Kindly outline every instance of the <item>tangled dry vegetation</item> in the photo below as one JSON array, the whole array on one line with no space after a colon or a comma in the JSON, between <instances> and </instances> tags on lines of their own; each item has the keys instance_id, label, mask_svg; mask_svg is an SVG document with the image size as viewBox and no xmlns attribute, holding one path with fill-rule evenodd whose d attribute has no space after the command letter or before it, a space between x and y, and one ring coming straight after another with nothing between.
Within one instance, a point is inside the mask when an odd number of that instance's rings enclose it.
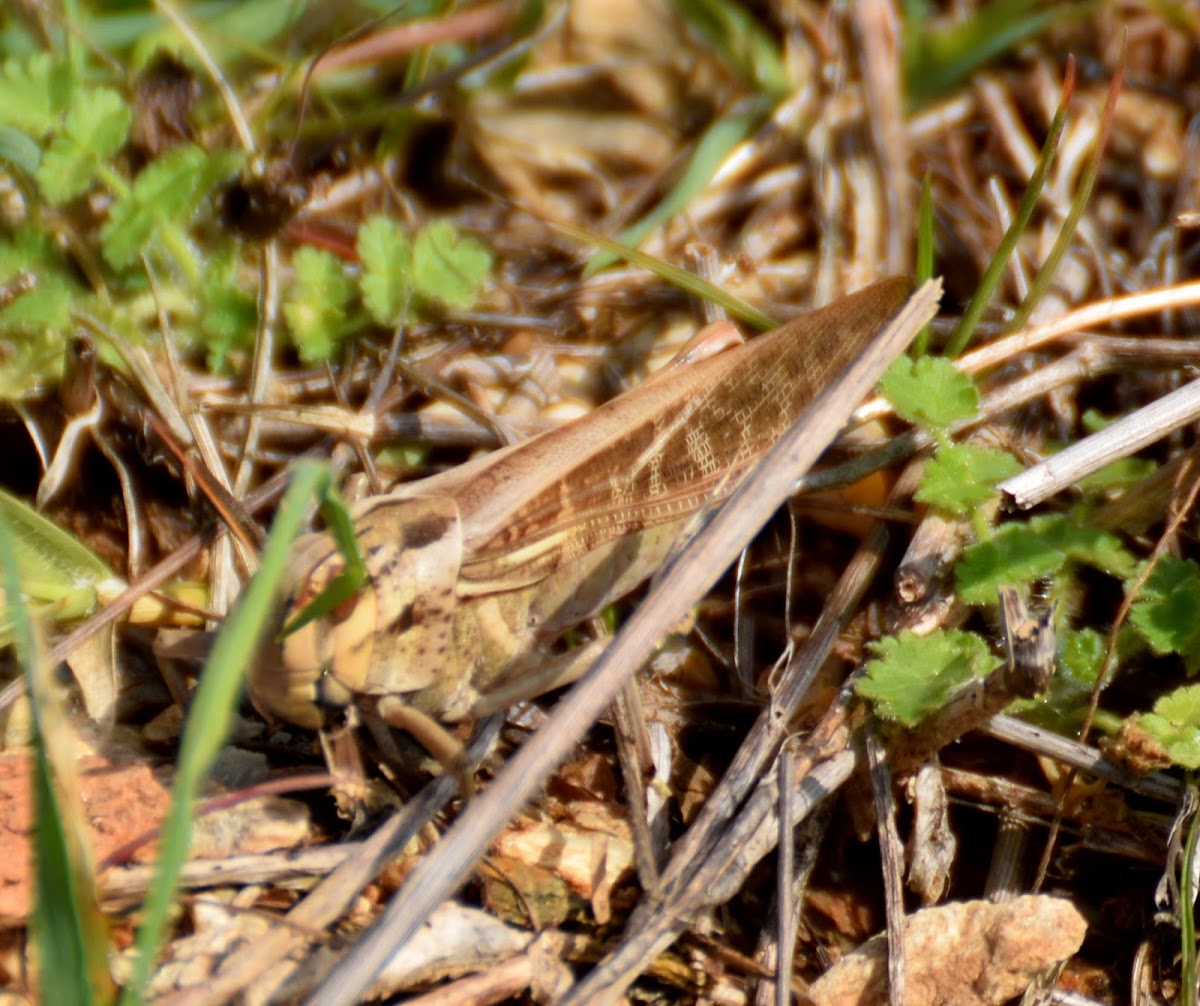
<instances>
[{"instance_id":1,"label":"tangled dry vegetation","mask_svg":"<svg viewBox=\"0 0 1200 1006\"><path fill-rule=\"evenodd\" d=\"M49 648L29 686L11 663L1 773L0 973L15 999L175 1002L515 1001L712 1003L1001 1002L1197 1002L1193 912L1200 699L1188 683L1200 660L1194 497L1200 488L1189 402L1168 416L1138 411L1184 386L1195 364L1196 85L1200 4L961 2L934 13L921 4L614 0L344 8L255 2L93 12L21 2L0 13L0 271L4 515L21 541L39 541L20 584ZM212 639L254 569L291 460L311 456L376 493L582 416L662 366L702 325L748 306L780 322L893 275L917 276L921 228L944 290L929 353L969 336L959 371L915 364L872 405L683 625L658 624L655 654L595 726L561 722L558 692L451 730L479 762L471 795L403 734L335 731L325 740L241 705L228 732L195 690ZM155 839L165 817L187 818L192 795L201 799L177 891L151 895ZM1117 445L1036 482L991 486L1108 426ZM29 864L52 859L45 772L60 791L64 877ZM631 620L644 590L558 643L575 646ZM716 304L661 265L682 268L733 298ZM537 799L505 803L509 784L513 763ZM70 538L58 540L15 500L33 504ZM539 755L554 724L568 756ZM980 299L1008 231L1017 239ZM249 637L279 629L269 608ZM266 660L242 641L233 659Z\"/></svg>"}]
</instances>

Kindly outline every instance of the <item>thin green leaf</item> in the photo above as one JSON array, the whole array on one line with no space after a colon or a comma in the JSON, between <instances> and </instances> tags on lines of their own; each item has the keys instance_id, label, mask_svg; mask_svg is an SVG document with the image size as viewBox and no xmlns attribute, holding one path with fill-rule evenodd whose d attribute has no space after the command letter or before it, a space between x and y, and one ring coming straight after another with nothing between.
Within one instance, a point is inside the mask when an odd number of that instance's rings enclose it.
<instances>
[{"instance_id":1,"label":"thin green leaf","mask_svg":"<svg viewBox=\"0 0 1200 1006\"><path fill-rule=\"evenodd\" d=\"M768 108L763 101L754 100L743 103L711 124L696 144L681 177L668 194L647 215L617 235L617 242L630 246L638 246L649 233L684 209L711 180L732 149L746 137L762 120ZM584 276L590 276L619 260L619 253L602 250L591 259L584 269Z\"/></svg>"},{"instance_id":2,"label":"thin green leaf","mask_svg":"<svg viewBox=\"0 0 1200 1006\"><path fill-rule=\"evenodd\" d=\"M186 13L195 30L203 37L207 50L218 64L228 64L247 53L270 58L263 46L279 36L305 13L306 5L300 0L251 0L231 3L226 0L188 4ZM149 16L136 14L121 16L109 15L95 20L88 37L111 40L106 44L116 47L135 45L128 62L143 66L159 51L177 52L186 48L177 29L156 13Z\"/></svg>"},{"instance_id":3,"label":"thin green leaf","mask_svg":"<svg viewBox=\"0 0 1200 1006\"><path fill-rule=\"evenodd\" d=\"M343 558L343 569L316 598L301 610L283 630L283 635L289 635L311 622L326 615L358 591L367 580L367 568L358 543L357 530L344 502L331 484L324 488L320 505L320 513Z\"/></svg>"},{"instance_id":4,"label":"thin green leaf","mask_svg":"<svg viewBox=\"0 0 1200 1006\"><path fill-rule=\"evenodd\" d=\"M1007 327L1008 331L1016 331L1023 327L1050 286L1061 262L1072 242L1079 223L1088 204L1103 160L1115 115L1116 102L1122 88L1124 64L1120 64L1110 84L1108 96L1102 116L1099 134L1088 157L1085 169L1073 196L1068 214L1059 231L1053 247L1039 268L1022 304Z\"/></svg>"},{"instance_id":5,"label":"thin green leaf","mask_svg":"<svg viewBox=\"0 0 1200 1006\"><path fill-rule=\"evenodd\" d=\"M207 33L233 46L260 46L281 36L286 29L297 22L305 14L306 4L299 0L244 0L226 8L224 12L209 20L205 26Z\"/></svg>"},{"instance_id":6,"label":"thin green leaf","mask_svg":"<svg viewBox=\"0 0 1200 1006\"><path fill-rule=\"evenodd\" d=\"M1198 840L1200 836L1200 814L1193 809L1187 831L1183 860L1180 866L1178 911L1181 945L1181 982L1183 1006L1196 1006L1198 996L1197 987L1197 976L1200 964L1196 943L1196 860ZM1190 781L1195 784L1194 778Z\"/></svg>"},{"instance_id":7,"label":"thin green leaf","mask_svg":"<svg viewBox=\"0 0 1200 1006\"><path fill-rule=\"evenodd\" d=\"M917 286L933 276L934 240L934 218L932 202L932 173L926 169L923 179L919 206L915 282ZM918 333L910 347L909 355L919 359L927 354L931 329L931 325L926 325Z\"/></svg>"},{"instance_id":8,"label":"thin green leaf","mask_svg":"<svg viewBox=\"0 0 1200 1006\"><path fill-rule=\"evenodd\" d=\"M1064 3L1038 8L1038 0L993 0L962 19L941 28L931 29L925 18L908 18L906 24L905 65L906 93L912 107L919 107L939 96L950 92L984 66L1028 40L1044 33L1055 26L1083 16L1094 9L1094 3Z\"/></svg>"},{"instance_id":9,"label":"thin green leaf","mask_svg":"<svg viewBox=\"0 0 1200 1006\"><path fill-rule=\"evenodd\" d=\"M682 16L688 20L723 57L728 64L751 86L761 93L774 96L784 95L790 87L787 70L776 36L769 32L742 6L732 0L675 0L675 5Z\"/></svg>"},{"instance_id":10,"label":"thin green leaf","mask_svg":"<svg viewBox=\"0 0 1200 1006\"><path fill-rule=\"evenodd\" d=\"M96 1001L92 981L98 962L102 967L108 940L95 910L94 886L86 862L78 862L69 835L47 751L47 740L38 699L54 702L53 696L45 696L43 659L29 611L21 600L24 588L20 578L17 542L19 538L4 514L0 514L0 570L17 658L31 690L35 692L32 721L34 765L33 782L35 809L34 865L34 903L30 923L32 940L39 956L40 1001L71 1006L89 1006Z\"/></svg>"},{"instance_id":11,"label":"thin green leaf","mask_svg":"<svg viewBox=\"0 0 1200 1006\"><path fill-rule=\"evenodd\" d=\"M1060 103L1056 111L1033 173L1021 199L1017 212L978 285L966 310L952 333L945 350L945 355L953 359L961 355L973 335L984 310L992 297L1040 198L1049 171L1053 164L1062 132L1065 126L1067 108L1074 89L1074 60L1069 58Z\"/></svg>"},{"instance_id":12,"label":"thin green leaf","mask_svg":"<svg viewBox=\"0 0 1200 1006\"><path fill-rule=\"evenodd\" d=\"M287 492L279 508L261 558L260 566L218 637L198 683L180 746L170 807L162 828L155 881L143 907L134 972L121 1002L127 1004L139 1003L164 937L168 917L189 846L193 806L232 725L236 704L250 662L254 659L273 621L291 552L291 544L303 525L311 500L329 485L329 470L310 461L295 464Z\"/></svg>"},{"instance_id":13,"label":"thin green leaf","mask_svg":"<svg viewBox=\"0 0 1200 1006\"><path fill-rule=\"evenodd\" d=\"M778 323L768 315L737 297L694 275L655 257L586 229L562 222L550 222L550 226L585 243L594 245L647 270L684 291L706 300L723 309L732 317L764 332L777 327Z\"/></svg>"}]
</instances>

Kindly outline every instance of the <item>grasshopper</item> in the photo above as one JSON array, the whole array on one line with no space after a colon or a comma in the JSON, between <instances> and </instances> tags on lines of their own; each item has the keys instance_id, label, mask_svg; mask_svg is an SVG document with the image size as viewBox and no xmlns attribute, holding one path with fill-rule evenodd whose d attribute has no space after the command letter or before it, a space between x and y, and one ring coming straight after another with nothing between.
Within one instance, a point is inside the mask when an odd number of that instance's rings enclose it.
<instances>
[{"instance_id":1,"label":"grasshopper","mask_svg":"<svg viewBox=\"0 0 1200 1006\"><path fill-rule=\"evenodd\" d=\"M534 696L578 676L596 654L594 647L552 657L549 647L556 639L654 575L696 513L722 500L829 380L849 362L906 300L908 283L892 277L699 362L669 365L640 385L565 426L352 505L351 511L368 574L366 587L322 617L307 623L282 640L276 658L260 662L250 674L250 696L263 713L310 728L321 727L329 709L365 701L388 722L412 731L432 752L438 723L455 723ZM306 534L296 544L284 625L342 572L346 560L328 532Z\"/></svg>"}]
</instances>

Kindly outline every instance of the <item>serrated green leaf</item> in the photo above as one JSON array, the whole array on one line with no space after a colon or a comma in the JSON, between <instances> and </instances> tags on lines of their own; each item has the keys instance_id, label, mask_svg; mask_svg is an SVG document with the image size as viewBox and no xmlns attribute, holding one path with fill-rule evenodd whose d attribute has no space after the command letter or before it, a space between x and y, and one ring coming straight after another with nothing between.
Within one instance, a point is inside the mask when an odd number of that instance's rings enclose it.
<instances>
[{"instance_id":1,"label":"serrated green leaf","mask_svg":"<svg viewBox=\"0 0 1200 1006\"><path fill-rule=\"evenodd\" d=\"M70 310L79 303L82 291L46 234L30 224L17 229L8 240L0 240L0 277L8 278L20 271L30 272L36 280L35 287L0 310L0 336L5 340L5 352L0 355L0 401L15 401L33 396L61 374L65 344L70 331Z\"/></svg>"},{"instance_id":2,"label":"serrated green leaf","mask_svg":"<svg viewBox=\"0 0 1200 1006\"><path fill-rule=\"evenodd\" d=\"M125 143L132 117L130 107L117 92L106 88L94 88L75 92L70 101L61 131L55 136L45 154L36 176L44 194L51 203L60 204L83 194L92 183L99 166L112 157Z\"/></svg>"},{"instance_id":3,"label":"serrated green leaf","mask_svg":"<svg viewBox=\"0 0 1200 1006\"><path fill-rule=\"evenodd\" d=\"M0 122L38 139L43 138L58 126L58 121L71 93L71 77L69 65L45 52L32 55L24 59L7 59L0 70Z\"/></svg>"},{"instance_id":4,"label":"serrated green leaf","mask_svg":"<svg viewBox=\"0 0 1200 1006\"><path fill-rule=\"evenodd\" d=\"M1154 713L1181 725L1188 725L1200 730L1200 685L1190 685L1181 687L1159 698L1154 705Z\"/></svg>"},{"instance_id":5,"label":"serrated green leaf","mask_svg":"<svg viewBox=\"0 0 1200 1006\"><path fill-rule=\"evenodd\" d=\"M210 370L219 373L224 367L228 354L235 349L250 349L254 342L257 320L257 303L254 291L238 286L238 261L233 255L220 255L209 261L201 291L200 330L203 336Z\"/></svg>"},{"instance_id":6,"label":"serrated green leaf","mask_svg":"<svg viewBox=\"0 0 1200 1006\"><path fill-rule=\"evenodd\" d=\"M364 303L375 322L381 325L391 326L398 322L406 312L413 292L413 246L406 233L392 219L379 215L368 219L359 230L356 246L358 255L363 271L360 283Z\"/></svg>"},{"instance_id":7,"label":"serrated green leaf","mask_svg":"<svg viewBox=\"0 0 1200 1006\"><path fill-rule=\"evenodd\" d=\"M478 240L460 234L449 220L441 220L429 224L419 232L413 246L413 286L421 295L453 309L465 309L474 305L491 270L492 262L490 253Z\"/></svg>"},{"instance_id":8,"label":"serrated green leaf","mask_svg":"<svg viewBox=\"0 0 1200 1006\"><path fill-rule=\"evenodd\" d=\"M73 296L78 292L65 276L55 271L35 271L36 286L0 310L0 331L11 333L22 332L30 336L43 328L64 329L69 323ZM3 275L11 275L15 270L4 268ZM6 257L0 248L0 262Z\"/></svg>"},{"instance_id":9,"label":"serrated green leaf","mask_svg":"<svg viewBox=\"0 0 1200 1006\"><path fill-rule=\"evenodd\" d=\"M957 516L969 515L996 496L994 484L1018 472L1022 466L1011 455L969 442L944 446L927 462L920 487L914 495L917 500Z\"/></svg>"},{"instance_id":10,"label":"serrated green leaf","mask_svg":"<svg viewBox=\"0 0 1200 1006\"><path fill-rule=\"evenodd\" d=\"M1026 522L1011 522L1000 527L991 539L969 547L955 570L958 590L962 600L970 605L988 603L994 600L998 586L1022 584L1057 573L1068 561L1088 565L1115 576L1129 576L1136 564L1115 535L1097 528L1076 526L1064 515L1045 515Z\"/></svg>"},{"instance_id":11,"label":"serrated green leaf","mask_svg":"<svg viewBox=\"0 0 1200 1006\"><path fill-rule=\"evenodd\" d=\"M982 677L997 665L997 661L979 636L957 630L942 630L923 636L908 631L873 642L868 646L873 655L856 687L858 694L873 701L879 715L907 726L915 725L928 715L944 706L952 693L971 680Z\"/></svg>"},{"instance_id":12,"label":"serrated green leaf","mask_svg":"<svg viewBox=\"0 0 1200 1006\"><path fill-rule=\"evenodd\" d=\"M1096 680L1102 666L1107 648L1107 639L1096 630L1089 628L1060 633L1057 659L1059 675L1065 676L1083 685L1090 691Z\"/></svg>"},{"instance_id":13,"label":"serrated green leaf","mask_svg":"<svg viewBox=\"0 0 1200 1006\"><path fill-rule=\"evenodd\" d=\"M1172 761L1184 768L1194 770L1200 767L1200 684L1182 687L1161 697L1155 704L1153 712L1139 716L1136 723L1165 748Z\"/></svg>"},{"instance_id":14,"label":"serrated green leaf","mask_svg":"<svg viewBox=\"0 0 1200 1006\"><path fill-rule=\"evenodd\" d=\"M987 603L995 598L997 588L1004 585L1023 584L1059 571L1066 562L1066 556L1061 553L1052 537L1035 533L1026 524L1012 523L1000 528L992 539L969 547L955 569L957 586L962 600L969 604Z\"/></svg>"},{"instance_id":15,"label":"serrated green leaf","mask_svg":"<svg viewBox=\"0 0 1200 1006\"><path fill-rule=\"evenodd\" d=\"M923 357L917 360L901 355L889 368L880 382L880 391L892 404L898 415L914 424L942 429L974 416L978 406L978 392L969 376L958 371L949 360L939 357Z\"/></svg>"},{"instance_id":16,"label":"serrated green leaf","mask_svg":"<svg viewBox=\"0 0 1200 1006\"><path fill-rule=\"evenodd\" d=\"M341 261L328 252L310 247L304 247L297 250L293 258L294 282L286 297L283 309L293 340L301 359L307 364L329 359L344 333L342 325L345 307L351 295L351 286L344 273Z\"/></svg>"},{"instance_id":17,"label":"serrated green leaf","mask_svg":"<svg viewBox=\"0 0 1200 1006\"><path fill-rule=\"evenodd\" d=\"M228 151L219 151L209 154L194 145L176 147L147 165L136 178L130 191L114 205L108 220L100 231L105 257L114 268L123 268L131 264L156 240L163 228L169 225L184 227L202 199L220 181L236 170L241 155Z\"/></svg>"},{"instance_id":18,"label":"serrated green leaf","mask_svg":"<svg viewBox=\"0 0 1200 1006\"><path fill-rule=\"evenodd\" d=\"M0 333L10 336L18 336L9 347L11 352L22 353L27 349L26 341L45 338L47 329L65 331L71 321L71 308L81 291L68 272L69 268L45 231L30 224L16 230L8 240L0 240L0 276L9 277L23 270L33 275L37 285L0 311ZM34 383L59 372L62 359L57 359ZM13 360L12 356L0 364L0 371L10 371ZM61 354L62 340L55 340L52 352Z\"/></svg>"},{"instance_id":19,"label":"serrated green leaf","mask_svg":"<svg viewBox=\"0 0 1200 1006\"><path fill-rule=\"evenodd\" d=\"M1130 612L1130 622L1157 654L1177 653L1182 657L1188 673L1193 675L1200 667L1200 601L1200 567L1193 561L1164 556L1144 584Z\"/></svg>"}]
</instances>

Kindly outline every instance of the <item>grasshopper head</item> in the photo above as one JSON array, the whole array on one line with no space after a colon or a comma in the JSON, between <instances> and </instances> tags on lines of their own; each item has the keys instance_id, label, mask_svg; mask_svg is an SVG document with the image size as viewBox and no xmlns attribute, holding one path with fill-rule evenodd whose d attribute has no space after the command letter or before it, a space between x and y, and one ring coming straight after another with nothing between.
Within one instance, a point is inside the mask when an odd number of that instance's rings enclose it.
<instances>
[{"instance_id":1,"label":"grasshopper head","mask_svg":"<svg viewBox=\"0 0 1200 1006\"><path fill-rule=\"evenodd\" d=\"M264 714L310 728L321 726L327 708L346 706L356 693L402 694L428 687L438 675L438 660L450 647L456 603L455 590L462 553L461 525L454 502L444 498L397 498L385 496L367 500L354 516L368 579L360 590L323 615L305 623L279 641L273 660L266 660L252 670L249 683L251 699ZM281 626L289 626L343 571L347 561L330 535L322 532L298 538L287 580L289 586Z\"/></svg>"}]
</instances>

